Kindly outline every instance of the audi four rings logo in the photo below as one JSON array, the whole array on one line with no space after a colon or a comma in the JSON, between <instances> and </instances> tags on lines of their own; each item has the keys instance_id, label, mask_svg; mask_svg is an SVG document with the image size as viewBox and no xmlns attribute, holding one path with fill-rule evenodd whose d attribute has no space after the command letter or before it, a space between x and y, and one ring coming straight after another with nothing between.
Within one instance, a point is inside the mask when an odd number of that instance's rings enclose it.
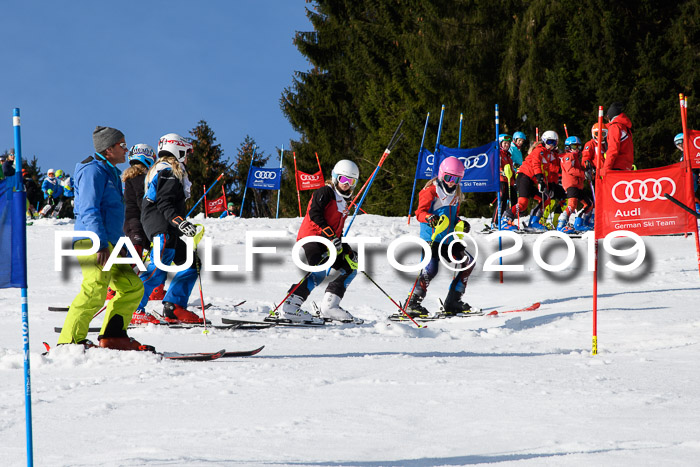
<instances>
[{"instance_id":1,"label":"audi four rings logo","mask_svg":"<svg viewBox=\"0 0 700 467\"><path fill-rule=\"evenodd\" d=\"M653 179L651 178L643 180L622 181L618 182L613 186L611 194L613 198L616 202L621 204L629 202L652 201L665 199L664 193L668 193L672 196L676 191L676 186L674 181L668 177L662 177L659 179ZM617 195L617 190L618 186L624 186L624 198L620 199ZM649 196L649 191L650 187L653 196Z\"/></svg>"},{"instance_id":2,"label":"audi four rings logo","mask_svg":"<svg viewBox=\"0 0 700 467\"><path fill-rule=\"evenodd\" d=\"M271 172L258 170L254 173L254 177L258 179L275 179L277 175L276 172Z\"/></svg>"},{"instance_id":3,"label":"audi four rings logo","mask_svg":"<svg viewBox=\"0 0 700 467\"><path fill-rule=\"evenodd\" d=\"M300 180L305 181L314 181L320 179L320 176L318 175L302 174L300 174Z\"/></svg>"},{"instance_id":4,"label":"audi four rings logo","mask_svg":"<svg viewBox=\"0 0 700 467\"><path fill-rule=\"evenodd\" d=\"M465 158L459 158L464 163L465 169L476 168L481 168L486 166L488 162L488 157L486 153L482 153L476 156L472 156Z\"/></svg>"}]
</instances>

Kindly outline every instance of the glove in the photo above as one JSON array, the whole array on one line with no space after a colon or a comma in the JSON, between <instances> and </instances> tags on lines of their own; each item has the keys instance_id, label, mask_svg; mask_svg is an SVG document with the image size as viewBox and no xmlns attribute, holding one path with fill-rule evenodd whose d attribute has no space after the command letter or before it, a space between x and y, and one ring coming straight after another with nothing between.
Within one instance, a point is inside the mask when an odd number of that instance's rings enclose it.
<instances>
[{"instance_id":1,"label":"glove","mask_svg":"<svg viewBox=\"0 0 700 467\"><path fill-rule=\"evenodd\" d=\"M585 169L588 170L594 169L593 168L593 166L592 161L588 160L585 160L583 164Z\"/></svg>"},{"instance_id":2,"label":"glove","mask_svg":"<svg viewBox=\"0 0 700 467\"><path fill-rule=\"evenodd\" d=\"M349 251L344 256L348 265L354 270L358 270L358 260L357 253L349 247Z\"/></svg>"},{"instance_id":3,"label":"glove","mask_svg":"<svg viewBox=\"0 0 700 467\"><path fill-rule=\"evenodd\" d=\"M54 191L52 189L48 189L47 192L48 195L51 196L53 195Z\"/></svg>"},{"instance_id":4,"label":"glove","mask_svg":"<svg viewBox=\"0 0 700 467\"><path fill-rule=\"evenodd\" d=\"M537 182L537 187L539 192L545 192L547 189L547 185L542 174L537 174L535 175Z\"/></svg>"},{"instance_id":5,"label":"glove","mask_svg":"<svg viewBox=\"0 0 700 467\"><path fill-rule=\"evenodd\" d=\"M465 233L468 233L470 230L470 225L468 221L465 217L461 216L459 216L457 226L459 226L461 222L462 226L460 230ZM457 230L457 227L454 229Z\"/></svg>"},{"instance_id":6,"label":"glove","mask_svg":"<svg viewBox=\"0 0 700 467\"><path fill-rule=\"evenodd\" d=\"M182 220L178 225L178 229L185 235L189 237L193 237L196 235L197 231L196 227L191 223L185 220Z\"/></svg>"},{"instance_id":7,"label":"glove","mask_svg":"<svg viewBox=\"0 0 700 467\"><path fill-rule=\"evenodd\" d=\"M591 168L586 170L585 173L585 178L590 181L594 179L595 177L595 169L591 167Z\"/></svg>"},{"instance_id":8,"label":"glove","mask_svg":"<svg viewBox=\"0 0 700 467\"><path fill-rule=\"evenodd\" d=\"M431 228L435 228L437 225L439 221L439 216L435 215L436 214L432 214L426 217L426 221Z\"/></svg>"},{"instance_id":9,"label":"glove","mask_svg":"<svg viewBox=\"0 0 700 467\"><path fill-rule=\"evenodd\" d=\"M342 241L340 238L336 237L332 239L332 242L336 249L336 251L339 255L342 251L343 249Z\"/></svg>"}]
</instances>

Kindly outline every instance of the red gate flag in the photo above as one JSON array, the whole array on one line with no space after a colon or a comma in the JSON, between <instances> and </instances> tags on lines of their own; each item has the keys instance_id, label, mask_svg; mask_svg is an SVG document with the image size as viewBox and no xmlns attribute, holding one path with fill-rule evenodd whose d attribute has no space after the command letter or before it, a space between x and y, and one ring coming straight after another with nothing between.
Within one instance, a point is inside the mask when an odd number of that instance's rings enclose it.
<instances>
[{"instance_id":1,"label":"red gate flag","mask_svg":"<svg viewBox=\"0 0 700 467\"><path fill-rule=\"evenodd\" d=\"M694 169L700 169L700 130L689 130L689 150L691 167Z\"/></svg>"},{"instance_id":2,"label":"red gate flag","mask_svg":"<svg viewBox=\"0 0 700 467\"><path fill-rule=\"evenodd\" d=\"M314 174L308 174L304 172L298 171L296 175L297 177L298 188L300 191L303 190L317 189L324 186L324 182L323 175L321 170L320 170Z\"/></svg>"},{"instance_id":3,"label":"red gate flag","mask_svg":"<svg viewBox=\"0 0 700 467\"><path fill-rule=\"evenodd\" d=\"M206 214L217 213L226 210L226 203L225 196L224 195L214 200L207 200L205 205L206 207Z\"/></svg>"},{"instance_id":4,"label":"red gate flag","mask_svg":"<svg viewBox=\"0 0 700 467\"><path fill-rule=\"evenodd\" d=\"M608 234L617 230L629 230L641 236L650 235L661 235L677 233L695 232L697 227L694 217L664 197L666 193L688 206L694 206L691 180L682 162L659 168L630 171L607 171L604 177L595 182L601 186L596 204L595 239L603 238Z\"/></svg>"}]
</instances>

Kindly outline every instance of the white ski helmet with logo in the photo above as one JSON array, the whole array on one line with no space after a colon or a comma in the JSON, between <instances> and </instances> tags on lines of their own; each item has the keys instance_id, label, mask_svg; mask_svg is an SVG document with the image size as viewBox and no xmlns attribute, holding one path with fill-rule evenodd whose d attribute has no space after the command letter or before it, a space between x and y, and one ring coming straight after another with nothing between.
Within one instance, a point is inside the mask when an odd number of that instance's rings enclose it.
<instances>
[{"instance_id":1,"label":"white ski helmet with logo","mask_svg":"<svg viewBox=\"0 0 700 467\"><path fill-rule=\"evenodd\" d=\"M158 157L162 157L165 155L172 155L180 162L184 163L186 157L192 153L193 147L192 143L191 143L181 136L174 133L170 133L161 137L158 144Z\"/></svg>"},{"instance_id":2,"label":"white ski helmet with logo","mask_svg":"<svg viewBox=\"0 0 700 467\"><path fill-rule=\"evenodd\" d=\"M547 141L555 141L554 145L558 144L558 138L559 140L558 134L554 131L550 130L544 132L541 137L541 141L547 145Z\"/></svg>"},{"instance_id":3,"label":"white ski helmet with logo","mask_svg":"<svg viewBox=\"0 0 700 467\"><path fill-rule=\"evenodd\" d=\"M332 171L332 180L337 192L343 197L347 198L351 196L359 178L359 168L355 163L349 160L341 160L336 163ZM354 180L355 182L351 186L349 190L345 191L339 189L339 176L343 176Z\"/></svg>"},{"instance_id":4,"label":"white ski helmet with logo","mask_svg":"<svg viewBox=\"0 0 700 467\"><path fill-rule=\"evenodd\" d=\"M146 168L150 168L153 164L156 157L154 149L150 146L146 144L140 143L132 146L129 152L128 159L131 166L134 162L139 162L146 166Z\"/></svg>"}]
</instances>

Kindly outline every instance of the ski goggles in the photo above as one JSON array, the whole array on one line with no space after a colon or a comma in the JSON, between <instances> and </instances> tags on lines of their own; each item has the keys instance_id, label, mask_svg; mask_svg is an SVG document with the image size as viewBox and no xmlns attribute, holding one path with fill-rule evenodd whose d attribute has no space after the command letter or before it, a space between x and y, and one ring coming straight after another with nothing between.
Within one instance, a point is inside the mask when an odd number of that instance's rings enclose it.
<instances>
[{"instance_id":1,"label":"ski goggles","mask_svg":"<svg viewBox=\"0 0 700 467\"><path fill-rule=\"evenodd\" d=\"M572 144L567 146L567 148L571 151L578 151L581 149L581 145L579 144Z\"/></svg>"},{"instance_id":2,"label":"ski goggles","mask_svg":"<svg viewBox=\"0 0 700 467\"><path fill-rule=\"evenodd\" d=\"M443 181L447 183L457 183L461 180L461 176L452 175L454 174L445 173L443 176Z\"/></svg>"},{"instance_id":3,"label":"ski goggles","mask_svg":"<svg viewBox=\"0 0 700 467\"><path fill-rule=\"evenodd\" d=\"M348 177L343 175L339 175L338 178L338 183L341 184L347 184L351 186L351 187L355 185L357 181L356 179Z\"/></svg>"},{"instance_id":4,"label":"ski goggles","mask_svg":"<svg viewBox=\"0 0 700 467\"><path fill-rule=\"evenodd\" d=\"M549 145L556 146L558 142L556 139L548 139L544 141L545 145Z\"/></svg>"},{"instance_id":5,"label":"ski goggles","mask_svg":"<svg viewBox=\"0 0 700 467\"><path fill-rule=\"evenodd\" d=\"M502 137L500 141L503 142L512 142L512 137L508 135L509 136L506 136Z\"/></svg>"}]
</instances>

